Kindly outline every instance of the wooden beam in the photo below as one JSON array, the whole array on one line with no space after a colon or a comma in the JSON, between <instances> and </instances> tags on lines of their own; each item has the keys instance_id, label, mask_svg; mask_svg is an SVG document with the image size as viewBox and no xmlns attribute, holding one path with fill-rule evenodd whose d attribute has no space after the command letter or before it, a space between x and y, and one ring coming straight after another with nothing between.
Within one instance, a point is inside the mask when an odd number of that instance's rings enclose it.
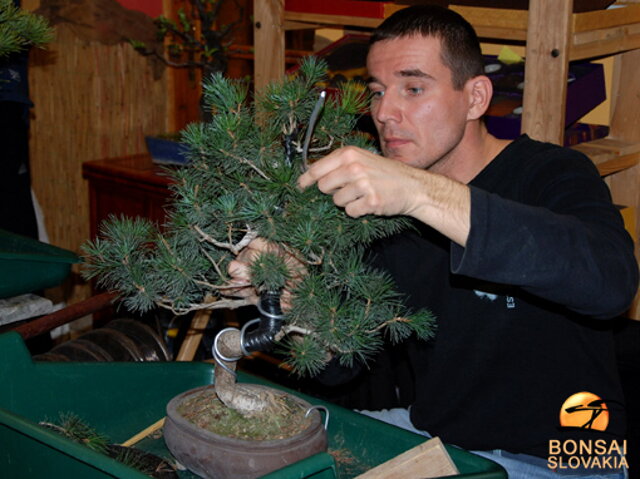
<instances>
[{"instance_id":1,"label":"wooden beam","mask_svg":"<svg viewBox=\"0 0 640 479\"><path fill-rule=\"evenodd\" d=\"M640 75L640 50L634 50L617 55L614 62L614 69L611 93L610 137L617 140L633 144L640 144L640 83L638 79ZM640 182L640 163L606 179L615 203L622 205L636 207L636 238L640 236ZM640 292L628 315L634 319L640 319ZM640 245L636 242L636 255L639 260Z\"/></svg>"},{"instance_id":2,"label":"wooden beam","mask_svg":"<svg viewBox=\"0 0 640 479\"><path fill-rule=\"evenodd\" d=\"M640 5L629 5L624 7L602 10L596 10L574 14L572 20L572 32L581 32L631 24L640 22Z\"/></svg>"},{"instance_id":3,"label":"wooden beam","mask_svg":"<svg viewBox=\"0 0 640 479\"><path fill-rule=\"evenodd\" d=\"M211 316L212 310L202 310L197 312L192 319L190 326L182 343L175 361L192 361L202 340L203 335Z\"/></svg>"},{"instance_id":4,"label":"wooden beam","mask_svg":"<svg viewBox=\"0 0 640 479\"><path fill-rule=\"evenodd\" d=\"M509 29L516 31L523 32L525 36L528 26L528 10L505 9L484 7L479 7L455 5L450 5L450 9L460 14L475 28L484 27L484 28Z\"/></svg>"},{"instance_id":5,"label":"wooden beam","mask_svg":"<svg viewBox=\"0 0 640 479\"><path fill-rule=\"evenodd\" d=\"M273 80L278 79L283 76L285 69L284 15L284 0L254 0L254 35L255 57L261 61L254 61L254 84L256 90L260 90Z\"/></svg>"},{"instance_id":6,"label":"wooden beam","mask_svg":"<svg viewBox=\"0 0 640 479\"><path fill-rule=\"evenodd\" d=\"M556 0L530 0L528 22L528 37L535 40L526 42L526 66L523 108L522 131L532 137L538 140L562 144L564 139L565 105L566 100L569 45L569 32L573 6L573 0L567 0L560 2Z\"/></svg>"},{"instance_id":7,"label":"wooden beam","mask_svg":"<svg viewBox=\"0 0 640 479\"><path fill-rule=\"evenodd\" d=\"M111 306L116 297L116 293L102 293L71 305L63 309L42 317L23 323L12 329L20 334L25 340L50 331L55 328L73 321Z\"/></svg>"},{"instance_id":8,"label":"wooden beam","mask_svg":"<svg viewBox=\"0 0 640 479\"><path fill-rule=\"evenodd\" d=\"M572 37L569 56L571 60L579 60L615 54L634 49L640 48L640 24L621 26L597 30L574 33Z\"/></svg>"},{"instance_id":9,"label":"wooden beam","mask_svg":"<svg viewBox=\"0 0 640 479\"><path fill-rule=\"evenodd\" d=\"M369 28L376 28L382 21L382 19L378 18L337 15L312 13L294 12L285 12L285 20L292 21L303 22L321 24L325 26L353 26Z\"/></svg>"}]
</instances>

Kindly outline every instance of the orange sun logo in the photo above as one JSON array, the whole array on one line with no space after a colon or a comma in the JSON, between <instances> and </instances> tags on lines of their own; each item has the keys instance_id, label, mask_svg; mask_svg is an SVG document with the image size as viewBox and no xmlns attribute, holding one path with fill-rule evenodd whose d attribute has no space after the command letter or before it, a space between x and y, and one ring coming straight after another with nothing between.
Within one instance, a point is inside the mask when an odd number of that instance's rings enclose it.
<instances>
[{"instance_id":1,"label":"orange sun logo","mask_svg":"<svg viewBox=\"0 0 640 479\"><path fill-rule=\"evenodd\" d=\"M594 394L589 392L579 392L569 397L563 404L560 411L560 425L563 427L570 427L605 431L609 422L609 412L606 404L601 398Z\"/></svg>"}]
</instances>

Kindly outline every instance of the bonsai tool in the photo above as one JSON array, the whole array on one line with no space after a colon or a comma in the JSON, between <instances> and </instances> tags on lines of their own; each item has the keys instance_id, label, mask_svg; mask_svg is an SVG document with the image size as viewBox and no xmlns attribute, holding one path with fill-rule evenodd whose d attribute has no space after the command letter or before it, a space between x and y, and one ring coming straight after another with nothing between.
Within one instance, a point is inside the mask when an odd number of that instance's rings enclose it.
<instances>
[{"instance_id":1,"label":"bonsai tool","mask_svg":"<svg viewBox=\"0 0 640 479\"><path fill-rule=\"evenodd\" d=\"M326 97L326 91L324 90L320 92L320 93L313 110L308 123L304 141L302 153L303 167L303 171L307 170L309 166L308 161L308 153L309 147L315 126L319 117L320 112L324 104Z\"/></svg>"}]
</instances>

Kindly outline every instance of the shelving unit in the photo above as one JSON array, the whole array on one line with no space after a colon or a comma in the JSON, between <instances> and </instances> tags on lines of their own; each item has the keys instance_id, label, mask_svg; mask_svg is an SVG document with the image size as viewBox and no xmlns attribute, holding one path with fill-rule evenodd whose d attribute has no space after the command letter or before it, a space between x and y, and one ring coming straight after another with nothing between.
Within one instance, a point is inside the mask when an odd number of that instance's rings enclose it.
<instances>
[{"instance_id":1,"label":"shelving unit","mask_svg":"<svg viewBox=\"0 0 640 479\"><path fill-rule=\"evenodd\" d=\"M537 139L561 144L563 139L568 66L571 61L614 56L614 69L611 97L610 135L605 138L581 144L574 147L589 156L607 182L616 203L634 208L636 257L640 257L638 242L640 234L640 4L634 2L610 9L573 14L573 0L529 0L529 11L450 5L452 9L464 16L474 27L483 41L498 43L505 41L525 42L526 69L523 108L522 131ZM325 13L333 0L306 2L310 5L324 4L324 8L309 8L309 12L287 10L286 0L254 0L255 84L257 88L284 74L284 30L292 29L356 26L373 29L386 17L406 6L388 2L357 2L346 0L340 4L367 5L377 11L363 16L345 14L344 9L338 14ZM629 316L640 320L640 302L637 297Z\"/></svg>"}]
</instances>

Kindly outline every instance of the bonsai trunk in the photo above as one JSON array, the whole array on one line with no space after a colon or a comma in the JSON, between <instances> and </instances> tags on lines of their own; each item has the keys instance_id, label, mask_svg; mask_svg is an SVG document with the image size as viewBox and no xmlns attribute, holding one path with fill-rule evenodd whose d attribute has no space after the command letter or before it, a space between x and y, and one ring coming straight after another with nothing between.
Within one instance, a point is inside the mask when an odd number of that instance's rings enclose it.
<instances>
[{"instance_id":1,"label":"bonsai trunk","mask_svg":"<svg viewBox=\"0 0 640 479\"><path fill-rule=\"evenodd\" d=\"M258 389L250 386L237 383L235 373L237 360L230 361L224 360L244 356L241 347L241 335L239 330L228 330L220 336L218 345L220 354L226 359L216 358L219 363L215 370L215 387L218 398L227 406L245 415L253 415L261 413L269 414L279 408L276 400L276 395L263 389Z\"/></svg>"}]
</instances>

